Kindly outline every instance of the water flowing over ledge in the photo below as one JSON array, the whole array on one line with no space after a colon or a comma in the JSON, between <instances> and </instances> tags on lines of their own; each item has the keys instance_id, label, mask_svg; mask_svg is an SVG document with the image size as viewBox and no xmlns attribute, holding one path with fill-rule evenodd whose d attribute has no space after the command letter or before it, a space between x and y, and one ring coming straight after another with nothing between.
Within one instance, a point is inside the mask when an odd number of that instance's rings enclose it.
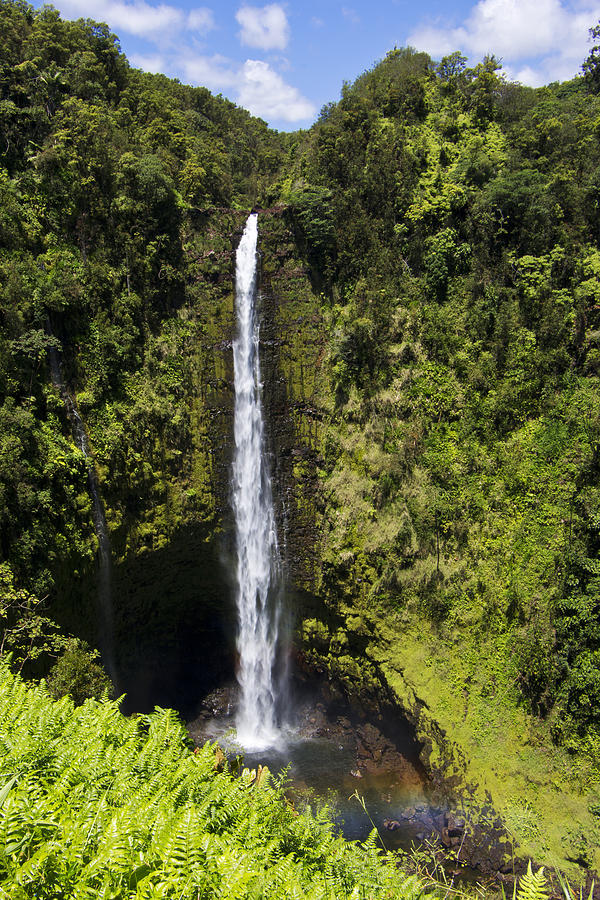
<instances>
[{"instance_id":1,"label":"water flowing over ledge","mask_svg":"<svg viewBox=\"0 0 600 900\"><path fill-rule=\"evenodd\" d=\"M276 675L281 607L280 598L280 564L270 476L265 450L259 352L259 325L256 312L258 216L250 214L236 254L236 308L238 335L233 345L235 398L234 413L234 455L232 473L232 502L235 520L237 559L237 593L239 670L238 675L241 692L236 724L238 741L247 749L260 749L277 743L280 735L277 719L277 702L282 686Z\"/></svg>"}]
</instances>

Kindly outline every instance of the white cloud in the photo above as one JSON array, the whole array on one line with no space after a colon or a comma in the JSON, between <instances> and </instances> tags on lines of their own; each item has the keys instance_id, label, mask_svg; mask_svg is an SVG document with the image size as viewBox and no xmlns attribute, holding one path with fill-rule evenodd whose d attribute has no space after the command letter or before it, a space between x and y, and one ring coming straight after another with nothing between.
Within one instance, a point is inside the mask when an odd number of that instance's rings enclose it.
<instances>
[{"instance_id":1,"label":"white cloud","mask_svg":"<svg viewBox=\"0 0 600 900\"><path fill-rule=\"evenodd\" d=\"M523 67L515 69L509 66L503 66L504 73L509 81L517 81L525 85L532 87L539 87L548 81L540 71L535 69L530 64ZM550 79L554 81L559 79Z\"/></svg>"},{"instance_id":2,"label":"white cloud","mask_svg":"<svg viewBox=\"0 0 600 900\"><path fill-rule=\"evenodd\" d=\"M132 54L130 57L130 62L134 67L139 68L146 72L155 73L164 73L167 67L165 59L158 54L151 54L147 55L143 54Z\"/></svg>"},{"instance_id":3,"label":"white cloud","mask_svg":"<svg viewBox=\"0 0 600 900\"><path fill-rule=\"evenodd\" d=\"M185 14L177 7L164 3L154 6L143 0L134 0L130 3L123 0L100 0L92 3L88 0L59 0L58 5L61 11L68 17L89 17L105 22L116 31L122 30L137 36L153 39L178 31L185 25Z\"/></svg>"},{"instance_id":4,"label":"white cloud","mask_svg":"<svg viewBox=\"0 0 600 900\"><path fill-rule=\"evenodd\" d=\"M478 0L461 26L449 27L442 22L423 23L408 36L407 43L438 58L457 49L477 58L491 52L505 62L508 75L534 87L555 80L564 80L577 74L583 60L589 52L588 30L600 17L600 2L596 0L583 0L575 8L560 0Z\"/></svg>"},{"instance_id":5,"label":"white cloud","mask_svg":"<svg viewBox=\"0 0 600 900\"><path fill-rule=\"evenodd\" d=\"M196 52L198 38L216 26L212 10L204 6L186 11L181 7L165 3L153 4L147 0L67 0L58 0L59 7L66 17L89 17L106 22L113 30L127 32L150 41L147 52L132 53L130 58L133 65L149 72L165 72L217 92L222 92L255 115L277 122L304 122L315 116L316 108L297 88L287 82L280 73L290 66L286 56L271 57L271 63L250 59L240 62L218 54L204 55ZM274 3L263 7L242 6L235 16L241 28L240 36L245 43L267 50L284 49L289 39L289 25L282 5Z\"/></svg>"},{"instance_id":6,"label":"white cloud","mask_svg":"<svg viewBox=\"0 0 600 900\"><path fill-rule=\"evenodd\" d=\"M316 110L312 103L302 96L296 88L286 83L266 62L248 59L244 64L242 71L242 82L237 102L253 114L269 120L276 119L292 122L311 118Z\"/></svg>"},{"instance_id":7,"label":"white cloud","mask_svg":"<svg viewBox=\"0 0 600 900\"><path fill-rule=\"evenodd\" d=\"M66 17L89 17L99 21L104 21L117 32L121 31L157 42L174 37L186 28L196 31L207 32L215 27L213 11L206 7L193 9L187 13L180 7L165 3L154 5L142 0L80 0L58 0L57 6Z\"/></svg>"},{"instance_id":8,"label":"white cloud","mask_svg":"<svg viewBox=\"0 0 600 900\"><path fill-rule=\"evenodd\" d=\"M216 54L212 56L193 56L183 60L181 64L186 78L192 82L206 87L214 91L219 91L237 86L239 82L239 71L234 62L223 56Z\"/></svg>"},{"instance_id":9,"label":"white cloud","mask_svg":"<svg viewBox=\"0 0 600 900\"><path fill-rule=\"evenodd\" d=\"M187 24L190 29L200 31L207 32L216 28L213 11L205 7L190 10L187 20Z\"/></svg>"},{"instance_id":10,"label":"white cloud","mask_svg":"<svg viewBox=\"0 0 600 900\"><path fill-rule=\"evenodd\" d=\"M447 29L441 26L434 24L425 24L420 26L408 36L406 43L418 50L423 50L430 54L435 58L438 59L453 52L458 49L465 49L454 36L459 29Z\"/></svg>"},{"instance_id":11,"label":"white cloud","mask_svg":"<svg viewBox=\"0 0 600 900\"><path fill-rule=\"evenodd\" d=\"M282 6L275 3L262 7L242 6L236 14L236 20L241 26L239 37L242 43L249 46L266 50L277 49L285 49L289 39L290 30L286 14Z\"/></svg>"},{"instance_id":12,"label":"white cloud","mask_svg":"<svg viewBox=\"0 0 600 900\"><path fill-rule=\"evenodd\" d=\"M248 59L241 65L220 55L212 56L195 56L184 60L182 65L185 77L196 84L200 84L214 91L233 90L235 101L255 115L270 120L282 120L288 122L295 122L312 118L316 111L314 105L300 93L298 89L287 83L267 62Z\"/></svg>"}]
</instances>

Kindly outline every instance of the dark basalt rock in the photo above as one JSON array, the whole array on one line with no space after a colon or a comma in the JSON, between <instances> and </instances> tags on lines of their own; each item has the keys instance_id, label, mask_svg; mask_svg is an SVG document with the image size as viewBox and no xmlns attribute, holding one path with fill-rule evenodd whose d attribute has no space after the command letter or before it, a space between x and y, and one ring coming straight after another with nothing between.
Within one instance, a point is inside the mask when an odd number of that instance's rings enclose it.
<instances>
[{"instance_id":1,"label":"dark basalt rock","mask_svg":"<svg viewBox=\"0 0 600 900\"><path fill-rule=\"evenodd\" d=\"M237 685L231 684L229 685L221 686L213 690L203 698L200 708L199 714L204 717L208 716L222 718L227 717L231 717L234 713L236 707L238 691Z\"/></svg>"}]
</instances>

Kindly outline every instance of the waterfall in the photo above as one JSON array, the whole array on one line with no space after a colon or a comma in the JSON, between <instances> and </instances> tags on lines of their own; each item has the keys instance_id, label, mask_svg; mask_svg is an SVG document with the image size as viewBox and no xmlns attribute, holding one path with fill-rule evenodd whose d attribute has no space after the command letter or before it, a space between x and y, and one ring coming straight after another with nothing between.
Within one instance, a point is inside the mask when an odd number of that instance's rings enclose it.
<instances>
[{"instance_id":1,"label":"waterfall","mask_svg":"<svg viewBox=\"0 0 600 900\"><path fill-rule=\"evenodd\" d=\"M235 397L234 416L234 453L232 477L232 502L235 520L237 555L237 593L239 670L238 675L241 692L236 724L238 740L246 749L259 749L275 744L279 735L276 706L282 685L276 675L280 616L280 564L268 461L266 457L262 408L259 351L259 326L256 313L257 285L257 214L250 214L236 254L236 307L238 334L233 344Z\"/></svg>"},{"instance_id":2,"label":"waterfall","mask_svg":"<svg viewBox=\"0 0 600 900\"><path fill-rule=\"evenodd\" d=\"M52 381L63 401L70 421L75 441L85 458L90 492L92 500L92 518L98 541L98 593L97 597L98 627L98 640L103 663L116 688L117 685L114 646L114 619L112 601L111 573L112 569L110 539L96 471L84 425L76 405L65 385L57 352L51 346L48 350Z\"/></svg>"}]
</instances>

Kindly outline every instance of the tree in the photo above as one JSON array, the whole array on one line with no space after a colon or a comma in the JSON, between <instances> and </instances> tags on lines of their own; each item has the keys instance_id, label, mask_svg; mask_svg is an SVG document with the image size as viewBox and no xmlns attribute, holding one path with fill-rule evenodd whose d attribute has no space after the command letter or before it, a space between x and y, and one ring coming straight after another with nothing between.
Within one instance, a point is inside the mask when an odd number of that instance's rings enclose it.
<instances>
[{"instance_id":1,"label":"tree","mask_svg":"<svg viewBox=\"0 0 600 900\"><path fill-rule=\"evenodd\" d=\"M67 643L65 637L61 635L55 623L49 618L40 614L44 602L27 591L15 587L12 571L7 563L1 563L0 568L0 657L11 653L13 666L20 672L24 669L25 665L45 655L56 655Z\"/></svg>"},{"instance_id":2,"label":"tree","mask_svg":"<svg viewBox=\"0 0 600 900\"><path fill-rule=\"evenodd\" d=\"M455 81L465 70L467 61L467 57L456 51L449 55L442 58L435 71L439 78L443 82L448 82Z\"/></svg>"},{"instance_id":3,"label":"tree","mask_svg":"<svg viewBox=\"0 0 600 900\"><path fill-rule=\"evenodd\" d=\"M596 93L600 92L600 43L595 43L592 48L588 56L582 65L582 68L587 85L591 92ZM590 39L598 42L600 39L600 22L596 25L589 29Z\"/></svg>"},{"instance_id":4,"label":"tree","mask_svg":"<svg viewBox=\"0 0 600 900\"><path fill-rule=\"evenodd\" d=\"M56 699L68 695L76 705L83 703L85 699L91 698L100 699L104 696L110 696L112 691L112 682L100 664L98 651L91 649L87 643L75 638L71 638L67 641L65 650L48 675L47 684L51 696Z\"/></svg>"}]
</instances>

